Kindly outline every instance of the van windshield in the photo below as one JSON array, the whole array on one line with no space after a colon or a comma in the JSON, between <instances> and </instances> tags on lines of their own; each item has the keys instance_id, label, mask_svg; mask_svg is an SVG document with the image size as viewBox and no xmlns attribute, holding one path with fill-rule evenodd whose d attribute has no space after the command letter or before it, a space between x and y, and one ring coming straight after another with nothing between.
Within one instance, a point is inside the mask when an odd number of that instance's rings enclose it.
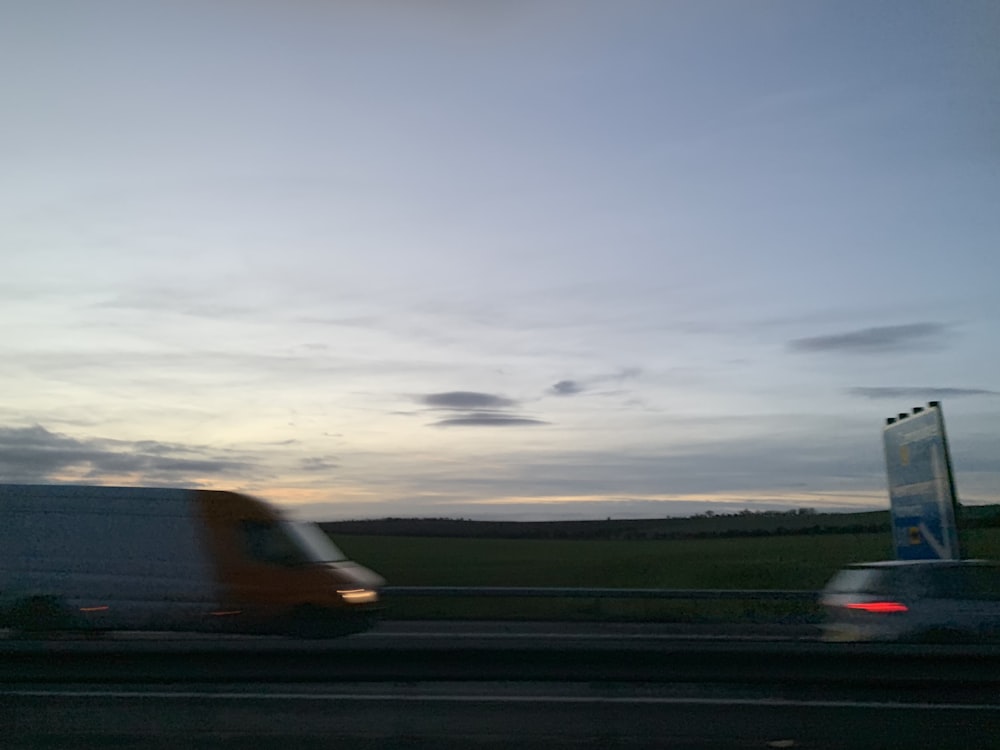
<instances>
[{"instance_id":1,"label":"van windshield","mask_svg":"<svg viewBox=\"0 0 1000 750\"><path fill-rule=\"evenodd\" d=\"M320 563L325 562L337 562L347 560L346 556L336 546L322 530L316 524L305 522L293 522L289 521L282 524L287 534L297 545L308 562Z\"/></svg>"}]
</instances>

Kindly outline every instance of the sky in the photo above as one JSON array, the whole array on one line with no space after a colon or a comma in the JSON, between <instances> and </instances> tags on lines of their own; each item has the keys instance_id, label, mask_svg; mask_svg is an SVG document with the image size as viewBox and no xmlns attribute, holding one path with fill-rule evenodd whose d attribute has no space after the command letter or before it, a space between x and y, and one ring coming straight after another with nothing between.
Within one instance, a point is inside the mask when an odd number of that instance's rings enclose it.
<instances>
[{"instance_id":1,"label":"sky","mask_svg":"<svg viewBox=\"0 0 1000 750\"><path fill-rule=\"evenodd\" d=\"M836 510L888 508L881 431L887 417L936 399L943 403L960 498L967 503L1000 502L1000 10L994 1L834 0L551 0L496 2L457 0L35 0L6 7L0 40L0 481L201 487L251 492L314 520L406 516L525 520L652 517L805 507Z\"/></svg>"}]
</instances>

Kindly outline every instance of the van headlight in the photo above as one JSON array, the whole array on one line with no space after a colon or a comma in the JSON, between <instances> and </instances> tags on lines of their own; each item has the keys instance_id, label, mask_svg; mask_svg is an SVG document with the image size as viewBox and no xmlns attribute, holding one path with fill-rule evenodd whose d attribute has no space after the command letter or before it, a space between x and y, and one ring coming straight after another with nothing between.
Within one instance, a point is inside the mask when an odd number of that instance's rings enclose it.
<instances>
[{"instance_id":1,"label":"van headlight","mask_svg":"<svg viewBox=\"0 0 1000 750\"><path fill-rule=\"evenodd\" d=\"M379 597L378 592L374 590L361 588L353 589L338 590L337 592L347 604L357 604L372 603L378 601Z\"/></svg>"}]
</instances>

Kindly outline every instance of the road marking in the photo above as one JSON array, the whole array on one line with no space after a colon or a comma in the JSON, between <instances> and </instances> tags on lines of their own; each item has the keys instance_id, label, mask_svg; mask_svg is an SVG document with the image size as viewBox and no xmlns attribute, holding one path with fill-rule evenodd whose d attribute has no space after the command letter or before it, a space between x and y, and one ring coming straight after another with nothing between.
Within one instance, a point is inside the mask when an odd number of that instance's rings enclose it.
<instances>
[{"instance_id":1,"label":"road marking","mask_svg":"<svg viewBox=\"0 0 1000 750\"><path fill-rule=\"evenodd\" d=\"M33 697L48 697L169 699L242 700L290 700L334 702L341 701L367 702L388 701L452 703L525 703L542 702L566 704L608 704L678 705L831 708L856 709L861 708L903 710L922 710L1000 711L1000 704L909 703L905 702L829 700L802 700L767 698L762 699L628 696L553 696L544 694L509 696L485 695L404 695L388 693L376 694L257 693L190 691L130 691L0 690L0 696Z\"/></svg>"},{"instance_id":2,"label":"road marking","mask_svg":"<svg viewBox=\"0 0 1000 750\"><path fill-rule=\"evenodd\" d=\"M551 633L444 633L399 631L401 632L376 632L355 634L350 638L381 639L403 638L450 639L542 639L546 638L565 640L571 639L588 640L694 640L747 641L782 641L817 640L819 636L743 635L701 634L615 634Z\"/></svg>"}]
</instances>

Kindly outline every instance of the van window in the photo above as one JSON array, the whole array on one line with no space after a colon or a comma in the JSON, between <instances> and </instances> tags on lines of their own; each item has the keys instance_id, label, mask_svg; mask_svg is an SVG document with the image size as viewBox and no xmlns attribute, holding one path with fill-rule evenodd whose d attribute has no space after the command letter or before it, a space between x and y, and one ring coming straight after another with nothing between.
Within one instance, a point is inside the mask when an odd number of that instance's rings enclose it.
<instances>
[{"instance_id":1,"label":"van window","mask_svg":"<svg viewBox=\"0 0 1000 750\"><path fill-rule=\"evenodd\" d=\"M304 522L284 522L283 526L287 532L296 542L301 552L311 562L319 563L345 561L346 557L316 524Z\"/></svg>"},{"instance_id":2,"label":"van window","mask_svg":"<svg viewBox=\"0 0 1000 750\"><path fill-rule=\"evenodd\" d=\"M308 560L296 543L279 524L270 522L246 521L241 524L246 552L251 559L271 564L288 566L306 563Z\"/></svg>"}]
</instances>

